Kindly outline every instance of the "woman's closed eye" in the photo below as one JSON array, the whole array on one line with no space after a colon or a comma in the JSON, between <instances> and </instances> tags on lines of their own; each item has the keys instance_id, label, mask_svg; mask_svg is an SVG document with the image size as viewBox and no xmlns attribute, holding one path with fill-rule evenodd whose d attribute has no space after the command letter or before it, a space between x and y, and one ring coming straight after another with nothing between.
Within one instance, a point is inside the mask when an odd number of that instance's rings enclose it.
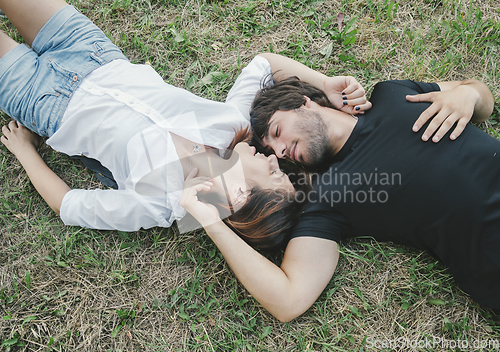
<instances>
[{"instance_id":1,"label":"woman's closed eye","mask_svg":"<svg viewBox=\"0 0 500 352\"><path fill-rule=\"evenodd\" d=\"M278 169L277 170L273 170L271 173L271 175L276 174L280 177L284 176L285 174L282 170Z\"/></svg>"}]
</instances>

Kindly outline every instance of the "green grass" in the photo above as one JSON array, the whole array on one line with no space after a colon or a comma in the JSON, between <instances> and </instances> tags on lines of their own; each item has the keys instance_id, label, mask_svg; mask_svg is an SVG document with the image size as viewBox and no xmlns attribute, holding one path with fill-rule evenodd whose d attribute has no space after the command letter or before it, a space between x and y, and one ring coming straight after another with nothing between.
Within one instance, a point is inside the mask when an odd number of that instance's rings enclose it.
<instances>
[{"instance_id":1,"label":"green grass","mask_svg":"<svg viewBox=\"0 0 500 352\"><path fill-rule=\"evenodd\" d=\"M481 308L458 288L443 266L427 254L388 243L376 243L368 239L353 240L343 246L337 273L312 308L291 323L281 324L266 312L237 281L215 246L203 232L179 235L175 228L143 230L137 232L99 231L65 226L37 194L18 162L5 148L0 147L0 351L362 351L395 349L382 345L383 341L465 340L470 345L467 349L440 344L420 349L427 351L479 350L481 341L500 341L500 322L487 310ZM289 0L197 1L175 0L73 0L73 4L90 17L135 64L149 62L166 81L207 98L222 101L242 68L259 52L270 51L288 56L329 75L352 74L369 90L380 80L408 78L425 81L457 80L477 77L489 85L496 99L495 111L491 119L479 127L497 137L500 118L500 17L498 1L415 0L410 2L383 0L335 0L331 1ZM78 162L53 151L45 146L40 151L46 163L73 188L92 188L101 187L95 178ZM344 28L339 31L336 18L340 11L345 15ZM20 39L7 21L1 26L14 37ZM1 124L8 122L9 118L2 114ZM279 263L280 253L271 257ZM494 351L491 345L484 350Z\"/></svg>"}]
</instances>

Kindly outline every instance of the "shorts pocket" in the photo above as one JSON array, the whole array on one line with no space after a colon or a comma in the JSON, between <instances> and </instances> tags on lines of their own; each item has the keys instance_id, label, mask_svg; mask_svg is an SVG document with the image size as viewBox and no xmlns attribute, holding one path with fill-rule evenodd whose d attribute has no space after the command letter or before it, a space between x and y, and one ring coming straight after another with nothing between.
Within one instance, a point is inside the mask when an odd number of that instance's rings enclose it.
<instances>
[{"instance_id":1,"label":"shorts pocket","mask_svg":"<svg viewBox=\"0 0 500 352\"><path fill-rule=\"evenodd\" d=\"M58 113L59 107L64 99L68 99L68 97L59 92L53 91L42 94L36 101L33 108L31 119L31 126L28 126L39 135L48 137L54 133L60 114Z\"/></svg>"},{"instance_id":2,"label":"shorts pocket","mask_svg":"<svg viewBox=\"0 0 500 352\"><path fill-rule=\"evenodd\" d=\"M70 82L75 79L72 78L79 75L74 72L66 69L56 62L54 59L48 58L47 63L52 70L57 74L62 77L66 78Z\"/></svg>"},{"instance_id":3,"label":"shorts pocket","mask_svg":"<svg viewBox=\"0 0 500 352\"><path fill-rule=\"evenodd\" d=\"M107 57L107 53L114 52L123 55L120 49L109 40L102 40L100 41L96 41L92 44L93 50L90 54L90 57L101 65L105 64L110 60Z\"/></svg>"}]
</instances>

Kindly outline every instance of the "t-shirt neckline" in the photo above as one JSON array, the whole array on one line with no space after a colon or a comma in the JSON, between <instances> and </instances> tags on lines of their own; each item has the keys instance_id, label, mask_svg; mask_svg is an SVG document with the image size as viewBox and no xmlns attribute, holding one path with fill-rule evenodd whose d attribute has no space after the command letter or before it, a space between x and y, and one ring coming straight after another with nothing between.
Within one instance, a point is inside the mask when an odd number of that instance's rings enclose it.
<instances>
[{"instance_id":1,"label":"t-shirt neckline","mask_svg":"<svg viewBox=\"0 0 500 352\"><path fill-rule=\"evenodd\" d=\"M345 143L342 147L340 151L334 156L333 162L337 162L345 158L348 154L355 142L359 134L362 129L365 119L365 115L358 115L357 118L358 118L353 130Z\"/></svg>"}]
</instances>

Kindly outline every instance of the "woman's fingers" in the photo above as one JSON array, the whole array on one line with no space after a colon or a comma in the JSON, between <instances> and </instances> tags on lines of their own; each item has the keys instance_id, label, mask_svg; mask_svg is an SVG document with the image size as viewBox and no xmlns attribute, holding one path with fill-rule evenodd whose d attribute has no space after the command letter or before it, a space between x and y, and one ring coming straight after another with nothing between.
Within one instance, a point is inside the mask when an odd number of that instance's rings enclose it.
<instances>
[{"instance_id":1,"label":"woman's fingers","mask_svg":"<svg viewBox=\"0 0 500 352\"><path fill-rule=\"evenodd\" d=\"M186 181L193 179L196 175L198 171L198 170L196 167L192 169L186 178L185 182Z\"/></svg>"},{"instance_id":2,"label":"woman's fingers","mask_svg":"<svg viewBox=\"0 0 500 352\"><path fill-rule=\"evenodd\" d=\"M364 114L365 111L370 109L372 106L371 102L367 101L366 102L358 105L351 105L347 104L343 106L340 110L347 113L352 114Z\"/></svg>"},{"instance_id":3,"label":"woman's fingers","mask_svg":"<svg viewBox=\"0 0 500 352\"><path fill-rule=\"evenodd\" d=\"M10 132L10 129L6 126L8 125L3 125L2 128L2 132L4 136L7 136L7 139Z\"/></svg>"},{"instance_id":4,"label":"woman's fingers","mask_svg":"<svg viewBox=\"0 0 500 352\"><path fill-rule=\"evenodd\" d=\"M20 128L20 126L17 122L16 120L11 120L9 123L9 127L12 131L13 128Z\"/></svg>"},{"instance_id":5,"label":"woman's fingers","mask_svg":"<svg viewBox=\"0 0 500 352\"><path fill-rule=\"evenodd\" d=\"M342 98L343 108L345 108L345 112L351 113L352 114L363 113L363 111L369 110L373 105L368 101L366 97L366 93L364 89L357 81L354 77L350 77L350 83L347 88L342 91Z\"/></svg>"},{"instance_id":6,"label":"woman's fingers","mask_svg":"<svg viewBox=\"0 0 500 352\"><path fill-rule=\"evenodd\" d=\"M191 189L196 193L202 191L208 191L213 185L213 183L211 182L209 177L195 177L198 172L198 168L193 168L188 175L184 183L184 188L187 189Z\"/></svg>"},{"instance_id":7,"label":"woman's fingers","mask_svg":"<svg viewBox=\"0 0 500 352\"><path fill-rule=\"evenodd\" d=\"M342 91L342 95L346 97L349 99L361 97L365 95L365 92L362 86L354 79L353 78L354 81L347 88Z\"/></svg>"},{"instance_id":8,"label":"woman's fingers","mask_svg":"<svg viewBox=\"0 0 500 352\"><path fill-rule=\"evenodd\" d=\"M344 100L343 103L344 106L353 106L351 107L360 106L365 104L368 102L366 98L366 97L362 96L364 97L355 98L347 100ZM371 107L371 104L370 105Z\"/></svg>"}]
</instances>

